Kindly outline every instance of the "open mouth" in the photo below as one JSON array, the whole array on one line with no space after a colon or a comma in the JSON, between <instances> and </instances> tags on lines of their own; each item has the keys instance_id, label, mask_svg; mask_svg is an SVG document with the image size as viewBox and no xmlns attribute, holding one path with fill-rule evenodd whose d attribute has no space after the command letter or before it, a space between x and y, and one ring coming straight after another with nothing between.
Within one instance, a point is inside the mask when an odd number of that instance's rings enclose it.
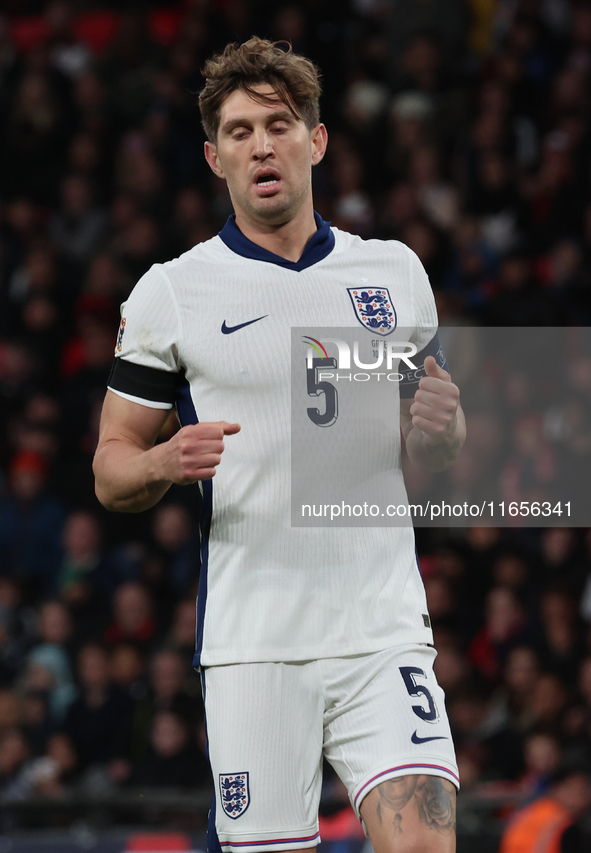
<instances>
[{"instance_id":1,"label":"open mouth","mask_svg":"<svg viewBox=\"0 0 591 853\"><path fill-rule=\"evenodd\" d=\"M256 185L260 187L271 187L279 183L280 179L278 175L274 173L270 172L264 172L257 176L255 180Z\"/></svg>"}]
</instances>

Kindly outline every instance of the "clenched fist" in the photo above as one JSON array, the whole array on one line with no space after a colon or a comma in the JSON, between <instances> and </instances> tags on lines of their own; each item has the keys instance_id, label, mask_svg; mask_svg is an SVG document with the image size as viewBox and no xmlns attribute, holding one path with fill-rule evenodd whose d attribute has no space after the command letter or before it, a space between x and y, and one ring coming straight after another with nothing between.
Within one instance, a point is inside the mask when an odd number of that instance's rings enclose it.
<instances>
[{"instance_id":1,"label":"clenched fist","mask_svg":"<svg viewBox=\"0 0 591 853\"><path fill-rule=\"evenodd\" d=\"M421 379L413 400L401 400L401 427L406 440L406 447L409 457L414 464L423 470L434 473L446 470L456 459L464 443L466 434L465 419L461 408L459 388L451 381L449 373L440 367L432 356L427 356L424 362L426 376Z\"/></svg>"},{"instance_id":2,"label":"clenched fist","mask_svg":"<svg viewBox=\"0 0 591 853\"><path fill-rule=\"evenodd\" d=\"M206 422L183 427L167 442L160 446L162 455L161 462L162 479L168 480L179 485L188 485L198 481L211 479L215 474L224 449L224 436L238 433L241 428L239 424L221 421L219 422Z\"/></svg>"},{"instance_id":3,"label":"clenched fist","mask_svg":"<svg viewBox=\"0 0 591 853\"><path fill-rule=\"evenodd\" d=\"M425 436L426 444L438 443L448 435L454 433L460 398L459 388L451 381L449 373L439 366L433 356L427 356L424 363L425 371L427 375L420 380L410 411L412 418L412 425L420 430Z\"/></svg>"}]
</instances>

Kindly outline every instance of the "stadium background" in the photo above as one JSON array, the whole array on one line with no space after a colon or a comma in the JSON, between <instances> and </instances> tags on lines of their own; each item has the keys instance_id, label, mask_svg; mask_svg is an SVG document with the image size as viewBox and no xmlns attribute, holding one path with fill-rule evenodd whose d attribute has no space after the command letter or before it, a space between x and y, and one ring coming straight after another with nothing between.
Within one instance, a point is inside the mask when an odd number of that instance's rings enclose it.
<instances>
[{"instance_id":1,"label":"stadium background","mask_svg":"<svg viewBox=\"0 0 591 853\"><path fill-rule=\"evenodd\" d=\"M0 19L0 850L137 850L124 827L180 828L201 849L209 789L198 681L191 669L197 550L194 489L172 489L160 506L140 516L109 515L95 501L90 467L118 321L118 307L143 271L216 234L231 210L225 186L206 169L195 102L203 60L228 42L256 34L287 40L322 67L324 85L322 113L331 137L328 155L314 174L316 205L326 220L365 237L398 238L414 249L429 272L443 325L569 326L581 333L591 324L591 129L590 124L591 4L564 0L325 0L284 4L251 0L186 0L180 3L2 0ZM586 529L421 529L417 539L439 654L435 670L447 694L464 786L459 805L459 848L495 852L502 828L517 806L546 791L552 772L563 763L591 761L591 537ZM591 366L581 358L569 377L571 410L565 403L560 429L548 430L547 412L534 405L518 372L495 376L507 440L517 446L505 473L519 494L544 479L587 465L591 435ZM327 772L322 811L324 844L347 851L364 845L337 780ZM467 447L473 460L487 450L479 443Z\"/></svg>"}]
</instances>

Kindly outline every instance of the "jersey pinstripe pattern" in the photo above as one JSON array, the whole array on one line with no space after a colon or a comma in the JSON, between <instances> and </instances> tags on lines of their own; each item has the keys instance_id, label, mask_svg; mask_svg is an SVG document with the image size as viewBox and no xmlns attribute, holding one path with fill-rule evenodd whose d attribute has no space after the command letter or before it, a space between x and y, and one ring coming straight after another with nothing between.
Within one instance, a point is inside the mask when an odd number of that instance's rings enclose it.
<instances>
[{"instance_id":1,"label":"jersey pinstripe pattern","mask_svg":"<svg viewBox=\"0 0 591 853\"><path fill-rule=\"evenodd\" d=\"M302 660L373 652L400 644L432 642L431 630L423 624L426 604L410 528L307 529L290 527L290 335L292 327L357 326L348 290L364 280L389 289L400 327L416 330L412 339L421 351L433 337L437 322L432 292L420 261L407 247L395 241L365 241L320 222L319 235L305 263L291 264L262 251L250 255L246 238L232 242L232 231L199 245L177 259L154 267L139 281L121 311L125 321L116 356L126 362L179 376L177 409L182 423L225 420L242 424L242 432L229 438L214 480L203 484L202 567L198 603L198 637L195 665L209 665L268 660ZM115 379L110 388L148 406L171 406L169 402L118 388ZM399 425L392 424L392 443L400 448Z\"/></svg>"}]
</instances>

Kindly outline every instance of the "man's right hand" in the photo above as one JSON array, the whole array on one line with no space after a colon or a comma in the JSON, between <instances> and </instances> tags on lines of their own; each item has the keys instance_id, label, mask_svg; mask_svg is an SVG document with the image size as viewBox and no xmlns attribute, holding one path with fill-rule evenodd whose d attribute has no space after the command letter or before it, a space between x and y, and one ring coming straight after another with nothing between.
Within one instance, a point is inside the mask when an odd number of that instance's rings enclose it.
<instances>
[{"instance_id":1,"label":"man's right hand","mask_svg":"<svg viewBox=\"0 0 591 853\"><path fill-rule=\"evenodd\" d=\"M158 447L161 454L162 479L180 485L188 485L198 481L211 479L215 474L224 449L224 436L238 433L241 428L238 423L218 422L206 422L181 428L170 440Z\"/></svg>"},{"instance_id":2,"label":"man's right hand","mask_svg":"<svg viewBox=\"0 0 591 853\"><path fill-rule=\"evenodd\" d=\"M106 395L101 420L99 440L93 466L96 480L96 493L100 502L111 511L138 512L151 508L162 498L172 483L185 485L213 478L224 449L224 436L237 433L240 429L239 424L224 422L205 422L184 427L169 440L160 444L154 444L169 413L166 409L150 408L125 399L109 390Z\"/></svg>"}]
</instances>

